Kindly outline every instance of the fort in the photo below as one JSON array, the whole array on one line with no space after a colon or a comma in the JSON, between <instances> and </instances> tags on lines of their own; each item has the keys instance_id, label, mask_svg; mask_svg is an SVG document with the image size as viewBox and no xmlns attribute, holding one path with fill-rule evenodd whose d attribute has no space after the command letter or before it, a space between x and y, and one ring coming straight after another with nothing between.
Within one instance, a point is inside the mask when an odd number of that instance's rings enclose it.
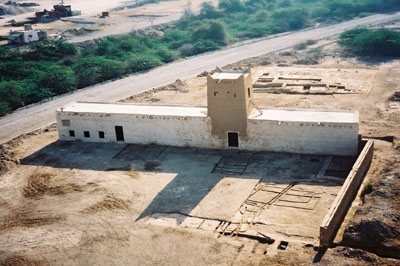
<instances>
[{"instance_id":1,"label":"fort","mask_svg":"<svg viewBox=\"0 0 400 266\"><path fill-rule=\"evenodd\" d=\"M110 103L100 102L76 102L57 110L57 119L59 135L59 139L69 141L77 140L95 142L122 142L134 144L153 144L175 146L220 149L232 148L255 151L265 151L290 153L357 156L359 141L359 117L357 111L335 111L300 109L266 109L258 107L253 98L253 89L251 73L247 72L227 71L217 68L214 74L207 76L207 107L200 106Z\"/></svg>"}]
</instances>

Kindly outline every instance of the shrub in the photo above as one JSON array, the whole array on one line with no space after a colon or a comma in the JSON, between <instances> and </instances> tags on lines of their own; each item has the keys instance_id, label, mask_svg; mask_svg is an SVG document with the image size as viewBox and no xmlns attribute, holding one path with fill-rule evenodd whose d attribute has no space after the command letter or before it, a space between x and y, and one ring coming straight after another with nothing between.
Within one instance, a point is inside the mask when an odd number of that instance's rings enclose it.
<instances>
[{"instance_id":1,"label":"shrub","mask_svg":"<svg viewBox=\"0 0 400 266\"><path fill-rule=\"evenodd\" d=\"M219 4L218 7L228 13L232 13L236 12L243 11L245 8L244 4L239 0L219 0Z\"/></svg>"},{"instance_id":2,"label":"shrub","mask_svg":"<svg viewBox=\"0 0 400 266\"><path fill-rule=\"evenodd\" d=\"M369 184L366 184L363 188L361 192L361 196L360 194L362 200L364 201L365 195L372 193L373 189L373 185L371 183L367 183Z\"/></svg>"},{"instance_id":3,"label":"shrub","mask_svg":"<svg viewBox=\"0 0 400 266\"><path fill-rule=\"evenodd\" d=\"M223 25L219 22L212 21L194 30L192 37L193 42L197 42L203 40L210 40L217 44L222 45L226 44L227 36Z\"/></svg>"},{"instance_id":4,"label":"shrub","mask_svg":"<svg viewBox=\"0 0 400 266\"><path fill-rule=\"evenodd\" d=\"M152 55L146 54L142 55L134 55L129 59L127 63L128 65L128 69L132 72L134 72L146 70L162 64L162 62L156 57Z\"/></svg>"},{"instance_id":5,"label":"shrub","mask_svg":"<svg viewBox=\"0 0 400 266\"><path fill-rule=\"evenodd\" d=\"M8 104L7 102L1 101L0 104L0 117L5 115L11 112L12 110Z\"/></svg>"},{"instance_id":6,"label":"shrub","mask_svg":"<svg viewBox=\"0 0 400 266\"><path fill-rule=\"evenodd\" d=\"M340 35L340 43L353 52L357 54L363 55L376 56L389 56L400 57L400 33L391 30L385 29L375 30L371 30L363 28L357 28L345 32Z\"/></svg>"},{"instance_id":7,"label":"shrub","mask_svg":"<svg viewBox=\"0 0 400 266\"><path fill-rule=\"evenodd\" d=\"M73 68L78 78L78 87L83 87L87 86L110 79L123 75L126 71L126 67L124 63L115 60L109 59L99 56L90 56L81 59Z\"/></svg>"},{"instance_id":8,"label":"shrub","mask_svg":"<svg viewBox=\"0 0 400 266\"><path fill-rule=\"evenodd\" d=\"M161 61L166 63L171 62L177 59L178 59L178 55L169 50L166 46L162 46L158 48L155 54L159 57Z\"/></svg>"},{"instance_id":9,"label":"shrub","mask_svg":"<svg viewBox=\"0 0 400 266\"><path fill-rule=\"evenodd\" d=\"M294 30L302 28L308 25L309 16L307 11L304 9L282 9L272 13L271 17L274 19L275 23L281 30L282 31Z\"/></svg>"},{"instance_id":10,"label":"shrub","mask_svg":"<svg viewBox=\"0 0 400 266\"><path fill-rule=\"evenodd\" d=\"M221 17L224 15L216 9L212 4L211 2L204 2L201 4L200 17L203 18L212 19L216 19Z\"/></svg>"},{"instance_id":11,"label":"shrub","mask_svg":"<svg viewBox=\"0 0 400 266\"><path fill-rule=\"evenodd\" d=\"M65 67L58 65L53 65L46 71L42 71L38 72L37 82L40 87L49 88L51 92L57 95L65 93L76 89L77 79L74 71L69 67Z\"/></svg>"},{"instance_id":12,"label":"shrub","mask_svg":"<svg viewBox=\"0 0 400 266\"><path fill-rule=\"evenodd\" d=\"M196 49L193 44L186 44L182 45L179 49L179 53L184 57L191 56L196 54Z\"/></svg>"},{"instance_id":13,"label":"shrub","mask_svg":"<svg viewBox=\"0 0 400 266\"><path fill-rule=\"evenodd\" d=\"M28 60L36 60L34 61L43 60L52 61L61 59L68 56L73 56L77 54L77 50L74 44L67 43L64 41L51 41L48 40L40 42L34 43L30 45L30 51L24 54L24 58Z\"/></svg>"},{"instance_id":14,"label":"shrub","mask_svg":"<svg viewBox=\"0 0 400 266\"><path fill-rule=\"evenodd\" d=\"M196 55L197 54L206 52L216 50L220 48L220 46L216 44L216 43L211 40L199 40L201 41L197 41L194 45Z\"/></svg>"}]
</instances>

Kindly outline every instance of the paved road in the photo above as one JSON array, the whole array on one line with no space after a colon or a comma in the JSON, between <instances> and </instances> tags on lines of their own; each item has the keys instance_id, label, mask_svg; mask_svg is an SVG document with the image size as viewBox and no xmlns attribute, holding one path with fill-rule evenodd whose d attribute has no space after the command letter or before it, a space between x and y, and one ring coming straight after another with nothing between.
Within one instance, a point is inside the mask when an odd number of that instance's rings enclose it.
<instances>
[{"instance_id":1,"label":"paved road","mask_svg":"<svg viewBox=\"0 0 400 266\"><path fill-rule=\"evenodd\" d=\"M244 59L288 48L310 39L317 40L341 33L345 30L358 26L365 25L376 25L400 19L400 12L391 14L375 15L338 24L291 33L244 43L229 47L223 50L197 56L159 67L145 73L135 74L119 80L89 87L44 103L19 110L8 116L0 120L0 144L12 138L45 126L55 122L55 110L66 104L75 101L114 101L125 98L138 93L173 82L177 79L183 79L197 74L203 71L212 69L218 66L223 66Z\"/></svg>"}]
</instances>

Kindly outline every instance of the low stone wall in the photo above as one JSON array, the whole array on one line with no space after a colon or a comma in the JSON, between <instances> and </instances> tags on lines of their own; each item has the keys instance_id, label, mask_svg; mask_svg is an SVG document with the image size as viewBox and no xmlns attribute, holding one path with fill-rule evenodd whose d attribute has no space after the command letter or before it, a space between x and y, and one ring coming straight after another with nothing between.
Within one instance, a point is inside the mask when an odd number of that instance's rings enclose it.
<instances>
[{"instance_id":1,"label":"low stone wall","mask_svg":"<svg viewBox=\"0 0 400 266\"><path fill-rule=\"evenodd\" d=\"M332 204L328 212L320 226L320 247L328 247L332 242L343 220L357 193L371 162L373 157L374 141L372 140L367 140L363 148L345 181L335 200Z\"/></svg>"}]
</instances>

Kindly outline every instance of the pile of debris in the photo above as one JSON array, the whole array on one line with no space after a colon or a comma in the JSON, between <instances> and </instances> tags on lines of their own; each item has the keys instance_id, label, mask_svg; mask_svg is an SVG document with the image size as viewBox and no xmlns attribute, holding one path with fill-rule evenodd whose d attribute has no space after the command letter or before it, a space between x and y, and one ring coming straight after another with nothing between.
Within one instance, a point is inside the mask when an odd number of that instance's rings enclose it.
<instances>
[{"instance_id":1,"label":"pile of debris","mask_svg":"<svg viewBox=\"0 0 400 266\"><path fill-rule=\"evenodd\" d=\"M23 31L10 31L10 35L2 37L7 40L9 44L26 44L43 40L47 39L47 34L45 31L41 30L33 30L31 25L30 24L26 24Z\"/></svg>"},{"instance_id":2,"label":"pile of debris","mask_svg":"<svg viewBox=\"0 0 400 266\"><path fill-rule=\"evenodd\" d=\"M48 10L44 9L43 11L37 12L35 14L36 20L40 22L47 22L56 20L61 18L62 17L67 17L72 16L72 12L71 7L70 5L65 5L59 4L61 5L55 5L53 6L54 10Z\"/></svg>"}]
</instances>

